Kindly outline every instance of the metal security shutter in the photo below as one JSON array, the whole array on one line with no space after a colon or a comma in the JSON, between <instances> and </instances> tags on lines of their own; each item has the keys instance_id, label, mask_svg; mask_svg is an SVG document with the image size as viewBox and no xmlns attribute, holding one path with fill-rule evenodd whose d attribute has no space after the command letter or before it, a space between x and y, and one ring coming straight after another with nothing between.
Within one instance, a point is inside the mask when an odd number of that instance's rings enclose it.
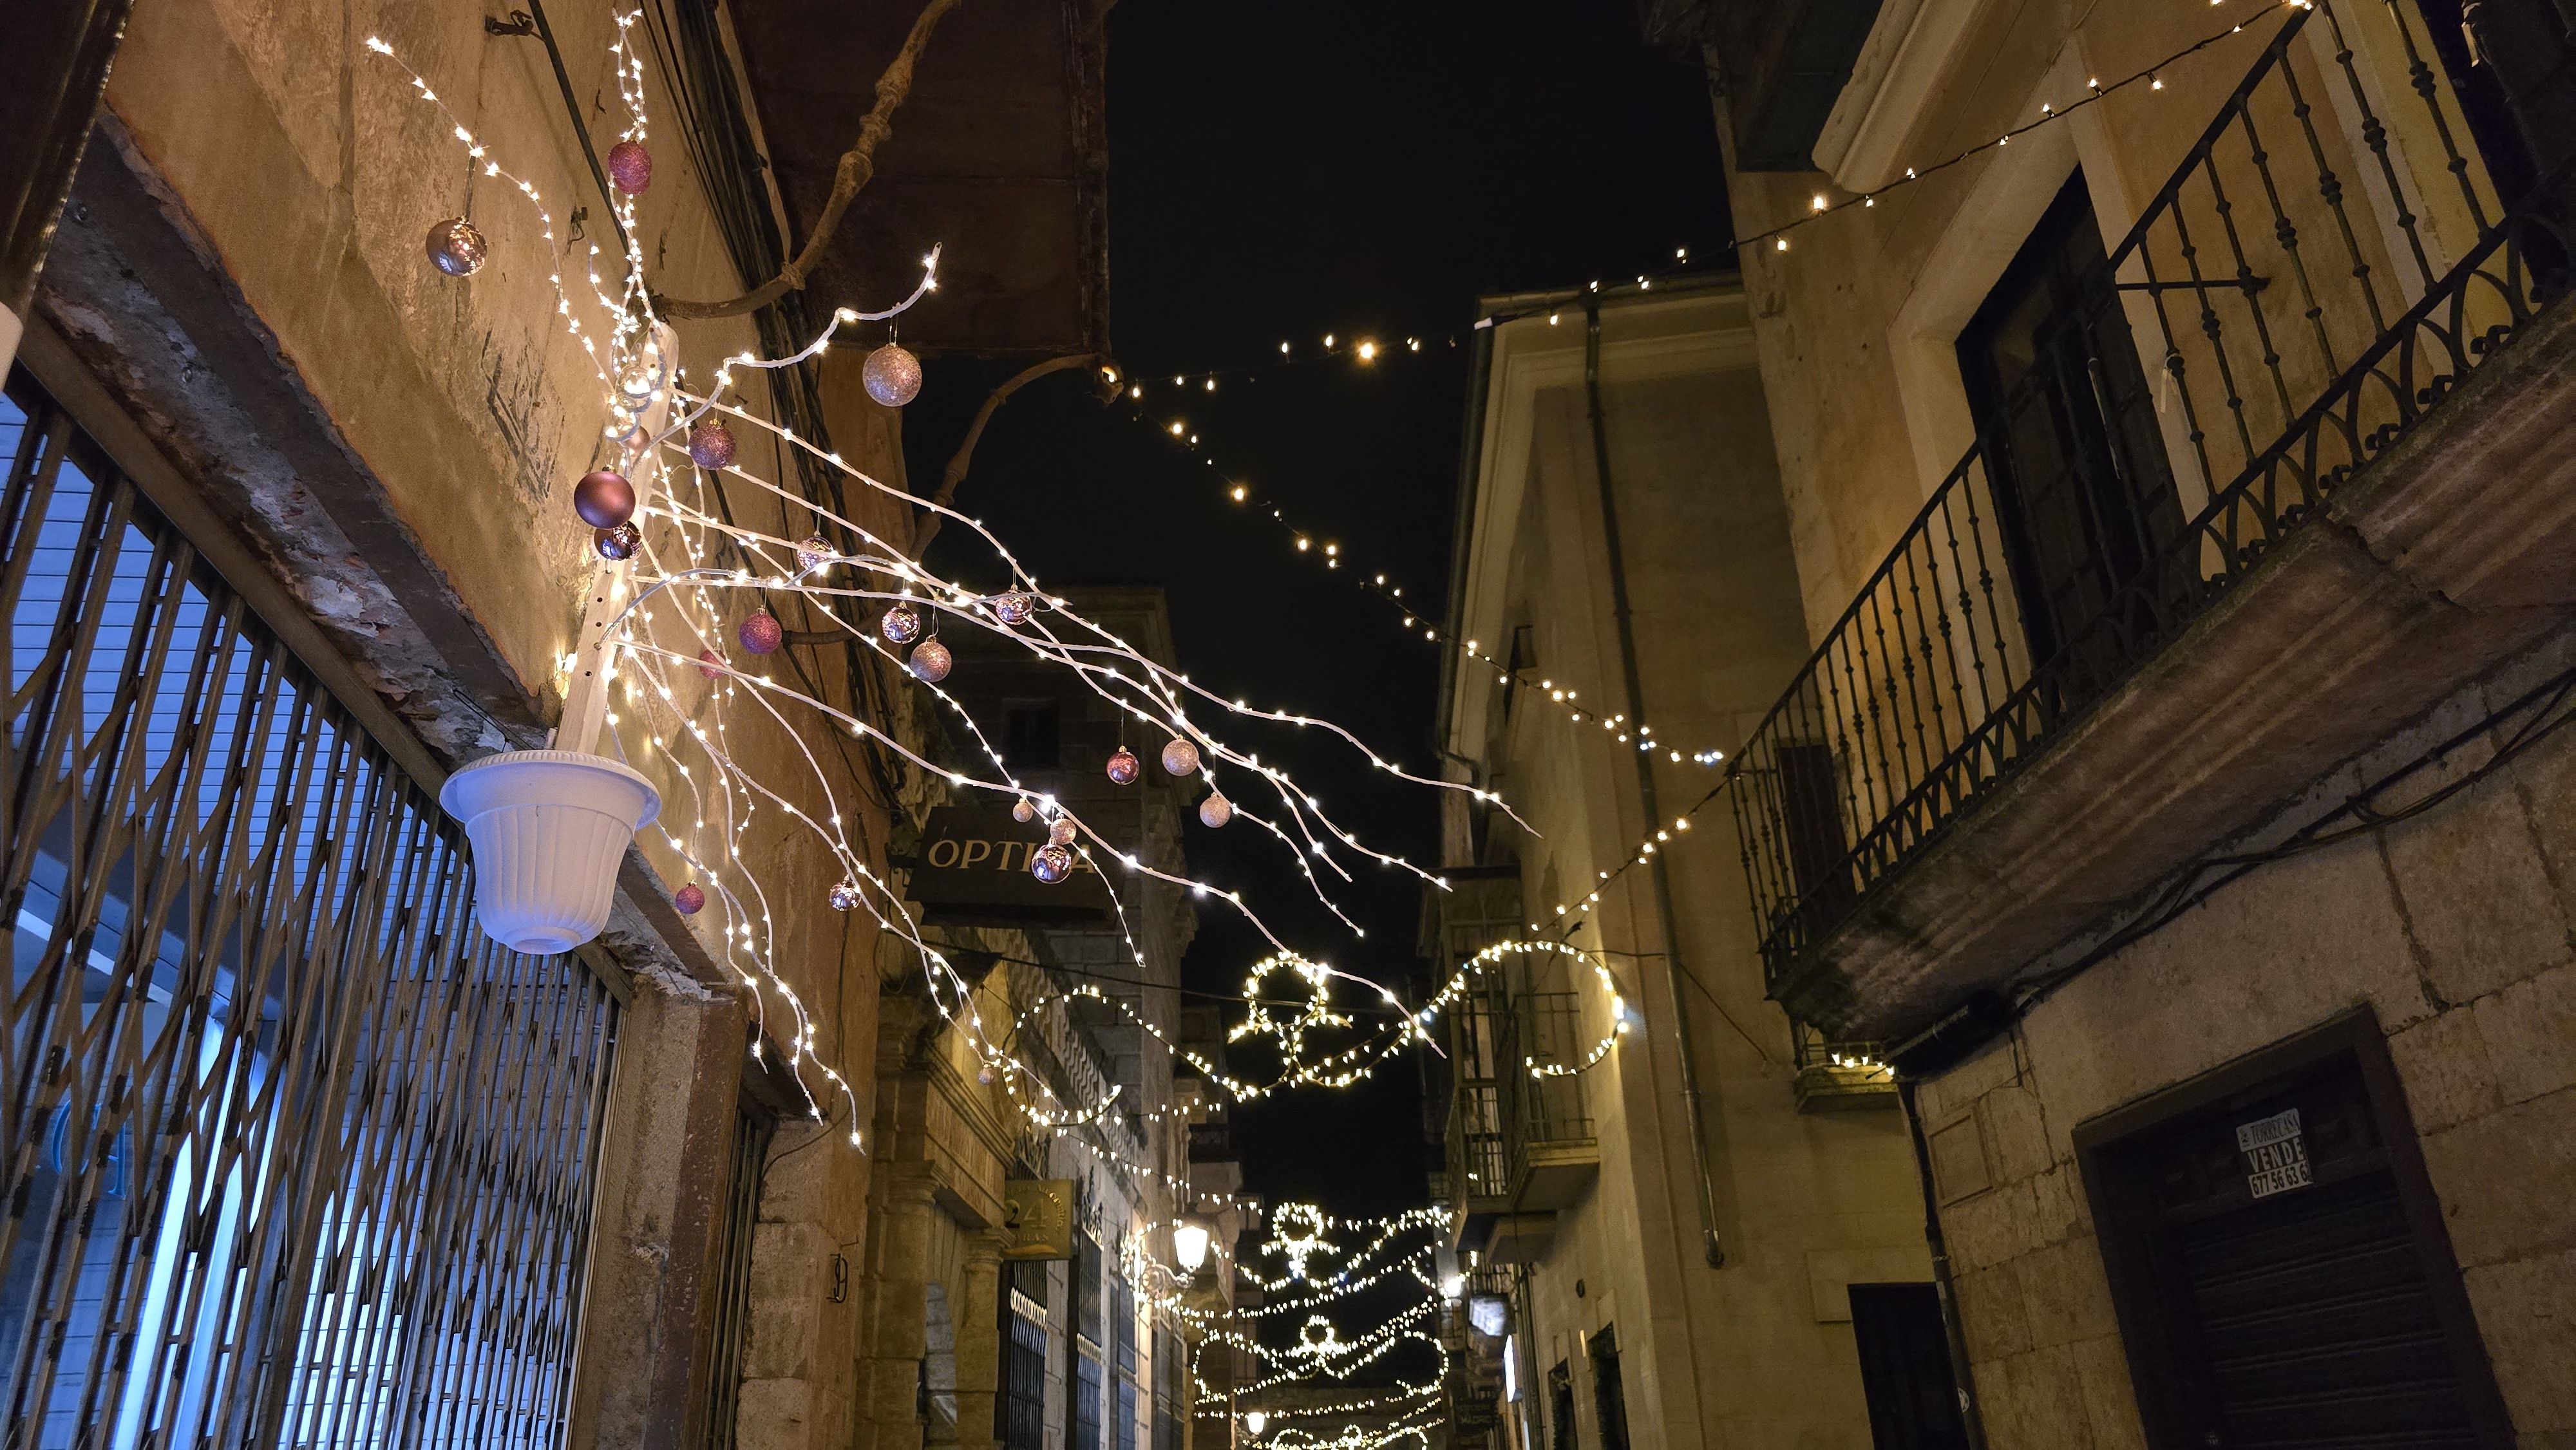
<instances>
[{"instance_id":1,"label":"metal security shutter","mask_svg":"<svg viewBox=\"0 0 2576 1450\"><path fill-rule=\"evenodd\" d=\"M0 1154L12 1186L0 1227L0 1441L12 1446L548 1446L563 1436L618 1009L606 985L572 957L526 957L494 948L473 924L470 862L437 807L55 403L19 374L0 405L0 688L0 912L13 952L0 1018Z\"/></svg>"},{"instance_id":2,"label":"metal security shutter","mask_svg":"<svg viewBox=\"0 0 2576 1450\"><path fill-rule=\"evenodd\" d=\"M2478 1444L2460 1381L2450 1359L2393 1177L2380 1171L2335 1184L2286 1193L2181 1229L2177 1238L2212 1395L2209 1409L2230 1450L2280 1446L2446 1447Z\"/></svg>"},{"instance_id":3,"label":"metal security shutter","mask_svg":"<svg viewBox=\"0 0 2576 1450\"><path fill-rule=\"evenodd\" d=\"M2498 1444L2505 1436L2503 1411L2374 1017L2360 1011L2133 1107L2080 1126L2075 1136L2150 1445L2180 1450L2429 1450Z\"/></svg>"}]
</instances>

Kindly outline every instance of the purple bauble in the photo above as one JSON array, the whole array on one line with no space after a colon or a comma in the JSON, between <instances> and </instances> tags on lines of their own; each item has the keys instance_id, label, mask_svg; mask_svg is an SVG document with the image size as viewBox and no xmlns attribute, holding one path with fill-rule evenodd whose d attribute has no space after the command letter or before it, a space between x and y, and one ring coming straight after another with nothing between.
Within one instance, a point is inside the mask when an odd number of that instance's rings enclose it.
<instances>
[{"instance_id":1,"label":"purple bauble","mask_svg":"<svg viewBox=\"0 0 2576 1450\"><path fill-rule=\"evenodd\" d=\"M833 886L827 894L827 902L833 910L844 912L856 909L861 903L862 898L859 886L853 882L845 881Z\"/></svg>"},{"instance_id":2,"label":"purple bauble","mask_svg":"<svg viewBox=\"0 0 2576 1450\"><path fill-rule=\"evenodd\" d=\"M1198 814L1203 824L1212 828L1222 827L1229 822L1233 814L1233 808L1230 802L1219 793L1212 792L1199 803Z\"/></svg>"},{"instance_id":3,"label":"purple bauble","mask_svg":"<svg viewBox=\"0 0 2576 1450\"><path fill-rule=\"evenodd\" d=\"M441 273L453 277L471 276L483 265L487 254L486 242L479 230L464 218L450 218L436 223L427 234L426 249L429 258Z\"/></svg>"},{"instance_id":4,"label":"purple bauble","mask_svg":"<svg viewBox=\"0 0 2576 1450\"><path fill-rule=\"evenodd\" d=\"M748 616L739 627L738 635L743 648L756 655L767 655L777 650L783 641L783 628L778 620L765 609Z\"/></svg>"},{"instance_id":5,"label":"purple bauble","mask_svg":"<svg viewBox=\"0 0 2576 1450\"><path fill-rule=\"evenodd\" d=\"M601 469L587 474L577 483L574 495L574 508L584 522L598 529L611 529L627 523L636 511L636 497L633 487L623 475L613 470Z\"/></svg>"},{"instance_id":6,"label":"purple bauble","mask_svg":"<svg viewBox=\"0 0 2576 1450\"><path fill-rule=\"evenodd\" d=\"M694 915L704 908L706 898L703 889L694 883L687 883L674 892L673 905L682 915Z\"/></svg>"},{"instance_id":7,"label":"purple bauble","mask_svg":"<svg viewBox=\"0 0 2576 1450\"><path fill-rule=\"evenodd\" d=\"M1067 846L1051 844L1032 852L1029 864L1030 873L1043 883L1053 884L1063 881L1073 870L1074 856Z\"/></svg>"},{"instance_id":8,"label":"purple bauble","mask_svg":"<svg viewBox=\"0 0 2576 1450\"><path fill-rule=\"evenodd\" d=\"M1108 779L1115 784L1123 786L1134 783L1140 775L1140 763L1137 757L1122 745L1109 757L1105 768Z\"/></svg>"},{"instance_id":9,"label":"purple bauble","mask_svg":"<svg viewBox=\"0 0 2576 1450\"><path fill-rule=\"evenodd\" d=\"M922 370L918 358L899 345L891 342L872 351L863 362L862 379L865 390L872 399L887 408L901 408L918 397L922 383Z\"/></svg>"},{"instance_id":10,"label":"purple bauble","mask_svg":"<svg viewBox=\"0 0 2576 1450\"><path fill-rule=\"evenodd\" d=\"M699 671L704 678L711 681L719 680L726 676L728 665L724 657L713 648L701 650L699 657Z\"/></svg>"},{"instance_id":11,"label":"purple bauble","mask_svg":"<svg viewBox=\"0 0 2576 1450\"><path fill-rule=\"evenodd\" d=\"M641 540L640 533L631 522L610 528L595 529L594 547L597 554L606 561L621 561L629 559L640 549Z\"/></svg>"},{"instance_id":12,"label":"purple bauble","mask_svg":"<svg viewBox=\"0 0 2576 1450\"><path fill-rule=\"evenodd\" d=\"M913 649L908 660L908 668L919 680L935 684L945 679L950 673L953 666L953 656L947 647L934 638L924 641Z\"/></svg>"},{"instance_id":13,"label":"purple bauble","mask_svg":"<svg viewBox=\"0 0 2576 1450\"><path fill-rule=\"evenodd\" d=\"M906 644L919 637L922 631L922 618L918 611L906 604L898 603L889 608L880 619L880 630L884 638L893 643Z\"/></svg>"},{"instance_id":14,"label":"purple bauble","mask_svg":"<svg viewBox=\"0 0 2576 1450\"><path fill-rule=\"evenodd\" d=\"M1176 776L1186 776L1195 772L1200 764L1200 752L1195 743L1185 738L1176 737L1165 744L1160 753L1160 762L1167 772Z\"/></svg>"},{"instance_id":15,"label":"purple bauble","mask_svg":"<svg viewBox=\"0 0 2576 1450\"><path fill-rule=\"evenodd\" d=\"M733 435L723 423L711 420L697 425L690 430L688 441L688 453L699 467L712 471L719 471L729 466L736 456L736 443Z\"/></svg>"},{"instance_id":16,"label":"purple bauble","mask_svg":"<svg viewBox=\"0 0 2576 1450\"><path fill-rule=\"evenodd\" d=\"M1035 596L1026 591L1013 590L992 597L990 604L995 617L1005 624L1015 625L1024 622L1036 612L1038 602Z\"/></svg>"},{"instance_id":17,"label":"purple bauble","mask_svg":"<svg viewBox=\"0 0 2576 1450\"><path fill-rule=\"evenodd\" d=\"M810 535L795 546L795 554L800 571L810 572L819 567L839 561L840 554L829 541L818 535Z\"/></svg>"},{"instance_id":18,"label":"purple bauble","mask_svg":"<svg viewBox=\"0 0 2576 1450\"><path fill-rule=\"evenodd\" d=\"M630 196L642 194L650 184L653 167L650 153L639 141L628 140L617 143L609 151L605 159L605 168L613 185L621 192Z\"/></svg>"}]
</instances>

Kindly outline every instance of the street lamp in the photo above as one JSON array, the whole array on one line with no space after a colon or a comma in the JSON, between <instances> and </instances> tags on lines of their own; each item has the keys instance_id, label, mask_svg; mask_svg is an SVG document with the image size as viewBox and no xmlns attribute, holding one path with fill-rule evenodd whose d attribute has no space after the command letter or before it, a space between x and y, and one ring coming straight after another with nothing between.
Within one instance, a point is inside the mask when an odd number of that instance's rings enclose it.
<instances>
[{"instance_id":1,"label":"street lamp","mask_svg":"<svg viewBox=\"0 0 2576 1450\"><path fill-rule=\"evenodd\" d=\"M1173 1243L1179 1266L1185 1274L1196 1275L1204 1266L1208 1257L1211 1241L1210 1231L1204 1221L1194 1216L1185 1216L1176 1223L1173 1230Z\"/></svg>"},{"instance_id":2,"label":"street lamp","mask_svg":"<svg viewBox=\"0 0 2576 1450\"><path fill-rule=\"evenodd\" d=\"M1260 1436L1266 1428L1269 1417L1265 1411L1255 1409L1244 1413L1243 1422L1248 1433L1255 1437Z\"/></svg>"}]
</instances>

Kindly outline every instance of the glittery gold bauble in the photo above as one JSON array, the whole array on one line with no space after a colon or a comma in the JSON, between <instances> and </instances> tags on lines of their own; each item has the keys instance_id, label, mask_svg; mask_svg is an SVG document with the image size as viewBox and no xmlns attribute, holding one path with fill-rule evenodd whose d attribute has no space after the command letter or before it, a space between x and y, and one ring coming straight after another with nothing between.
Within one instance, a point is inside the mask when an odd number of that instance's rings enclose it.
<instances>
[{"instance_id":1,"label":"glittery gold bauble","mask_svg":"<svg viewBox=\"0 0 2576 1450\"><path fill-rule=\"evenodd\" d=\"M953 668L953 656L947 647L934 638L922 642L913 649L907 662L908 668L919 680L935 684L945 679Z\"/></svg>"},{"instance_id":2,"label":"glittery gold bauble","mask_svg":"<svg viewBox=\"0 0 2576 1450\"><path fill-rule=\"evenodd\" d=\"M1195 772L1200 764L1200 752L1195 743L1185 738L1175 737L1162 748L1160 755L1161 764L1168 773L1178 776L1186 776Z\"/></svg>"},{"instance_id":3,"label":"glittery gold bauble","mask_svg":"<svg viewBox=\"0 0 2576 1450\"><path fill-rule=\"evenodd\" d=\"M1022 823L1027 823L1035 819L1036 809L1033 802L1024 797L1013 804L1011 814L1015 820Z\"/></svg>"},{"instance_id":4,"label":"glittery gold bauble","mask_svg":"<svg viewBox=\"0 0 2576 1450\"><path fill-rule=\"evenodd\" d=\"M1051 845L1068 846L1074 841L1078 829L1073 820L1068 817L1060 817L1050 825L1048 839Z\"/></svg>"},{"instance_id":5,"label":"glittery gold bauble","mask_svg":"<svg viewBox=\"0 0 2576 1450\"><path fill-rule=\"evenodd\" d=\"M872 351L864 361L862 369L863 386L871 398L886 407L899 408L914 400L919 394L922 384L922 370L918 358L899 345L890 342Z\"/></svg>"},{"instance_id":6,"label":"glittery gold bauble","mask_svg":"<svg viewBox=\"0 0 2576 1450\"><path fill-rule=\"evenodd\" d=\"M1212 792L1199 803L1198 814L1203 824L1212 828L1222 827L1232 819L1233 806L1222 794Z\"/></svg>"}]
</instances>

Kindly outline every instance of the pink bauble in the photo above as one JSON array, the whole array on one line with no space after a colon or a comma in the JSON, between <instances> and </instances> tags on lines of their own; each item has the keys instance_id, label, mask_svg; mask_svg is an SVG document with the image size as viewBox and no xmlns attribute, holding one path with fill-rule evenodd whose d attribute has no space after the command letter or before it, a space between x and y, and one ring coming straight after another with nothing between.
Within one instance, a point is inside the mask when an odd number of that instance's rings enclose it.
<instances>
[{"instance_id":1,"label":"pink bauble","mask_svg":"<svg viewBox=\"0 0 2576 1450\"><path fill-rule=\"evenodd\" d=\"M908 667L911 673L924 682L937 684L948 676L953 666L953 656L947 647L934 638L924 641L913 649L908 661Z\"/></svg>"},{"instance_id":2,"label":"pink bauble","mask_svg":"<svg viewBox=\"0 0 2576 1450\"><path fill-rule=\"evenodd\" d=\"M1203 824L1212 828L1218 828L1227 824L1232 818L1233 808L1230 802L1219 793L1212 792L1199 803L1198 814Z\"/></svg>"},{"instance_id":3,"label":"pink bauble","mask_svg":"<svg viewBox=\"0 0 2576 1450\"><path fill-rule=\"evenodd\" d=\"M640 547L641 539L640 533L631 522L611 528L596 529L594 533L594 550L601 558L611 561L622 561L631 558Z\"/></svg>"},{"instance_id":4,"label":"pink bauble","mask_svg":"<svg viewBox=\"0 0 2576 1450\"><path fill-rule=\"evenodd\" d=\"M880 619L880 631L885 639L895 644L906 644L919 637L922 631L922 619L920 613L910 605L898 603L889 608Z\"/></svg>"},{"instance_id":5,"label":"pink bauble","mask_svg":"<svg viewBox=\"0 0 2576 1450\"><path fill-rule=\"evenodd\" d=\"M653 169L650 153L639 141L627 140L613 145L605 157L604 164L610 180L619 191L631 196L641 194L649 187Z\"/></svg>"},{"instance_id":6,"label":"pink bauble","mask_svg":"<svg viewBox=\"0 0 2576 1450\"><path fill-rule=\"evenodd\" d=\"M1200 764L1200 752L1195 743L1185 738L1176 737L1165 744L1160 753L1160 762L1168 773L1178 776L1186 776L1195 772Z\"/></svg>"},{"instance_id":7,"label":"pink bauble","mask_svg":"<svg viewBox=\"0 0 2576 1450\"><path fill-rule=\"evenodd\" d=\"M587 474L577 483L574 495L574 509L584 522L597 529L610 529L627 523L635 512L637 500L633 487L623 475L611 469L600 469Z\"/></svg>"},{"instance_id":8,"label":"pink bauble","mask_svg":"<svg viewBox=\"0 0 2576 1450\"><path fill-rule=\"evenodd\" d=\"M684 915L694 915L704 908L706 898L703 889L694 883L683 884L674 894L673 901L675 909Z\"/></svg>"},{"instance_id":9,"label":"pink bauble","mask_svg":"<svg viewBox=\"0 0 2576 1450\"><path fill-rule=\"evenodd\" d=\"M699 467L712 471L722 470L732 463L736 455L736 442L730 430L720 421L709 420L691 428L688 439L688 450L692 459Z\"/></svg>"},{"instance_id":10,"label":"pink bauble","mask_svg":"<svg viewBox=\"0 0 2576 1450\"><path fill-rule=\"evenodd\" d=\"M1122 745L1109 757L1105 768L1108 779L1119 785L1133 784L1138 778L1140 773L1140 761Z\"/></svg>"},{"instance_id":11,"label":"pink bauble","mask_svg":"<svg viewBox=\"0 0 2576 1450\"><path fill-rule=\"evenodd\" d=\"M469 277L482 266L487 255L487 246L482 234L468 221L462 218L451 218L439 222L431 228L426 241L426 253L440 272L451 277Z\"/></svg>"},{"instance_id":12,"label":"pink bauble","mask_svg":"<svg viewBox=\"0 0 2576 1450\"><path fill-rule=\"evenodd\" d=\"M1013 590L992 597L990 605L994 614L1002 623L1015 625L1024 622L1036 612L1038 602L1034 595L1026 591Z\"/></svg>"},{"instance_id":13,"label":"pink bauble","mask_svg":"<svg viewBox=\"0 0 2576 1450\"><path fill-rule=\"evenodd\" d=\"M744 648L756 655L767 655L778 649L783 641L783 628L777 619L764 609L747 617L738 629L739 639Z\"/></svg>"},{"instance_id":14,"label":"pink bauble","mask_svg":"<svg viewBox=\"0 0 2576 1450\"><path fill-rule=\"evenodd\" d=\"M890 342L872 351L864 361L862 369L863 386L871 398L886 407L899 408L916 399L922 386L922 369L918 358L899 345Z\"/></svg>"},{"instance_id":15,"label":"pink bauble","mask_svg":"<svg viewBox=\"0 0 2576 1450\"><path fill-rule=\"evenodd\" d=\"M1043 883L1053 884L1063 881L1073 870L1074 856L1067 846L1050 844L1031 853L1029 868L1031 874Z\"/></svg>"},{"instance_id":16,"label":"pink bauble","mask_svg":"<svg viewBox=\"0 0 2576 1450\"><path fill-rule=\"evenodd\" d=\"M712 648L701 650L699 657L699 671L705 679L712 681L724 678L727 671L727 662L723 656Z\"/></svg>"}]
</instances>

